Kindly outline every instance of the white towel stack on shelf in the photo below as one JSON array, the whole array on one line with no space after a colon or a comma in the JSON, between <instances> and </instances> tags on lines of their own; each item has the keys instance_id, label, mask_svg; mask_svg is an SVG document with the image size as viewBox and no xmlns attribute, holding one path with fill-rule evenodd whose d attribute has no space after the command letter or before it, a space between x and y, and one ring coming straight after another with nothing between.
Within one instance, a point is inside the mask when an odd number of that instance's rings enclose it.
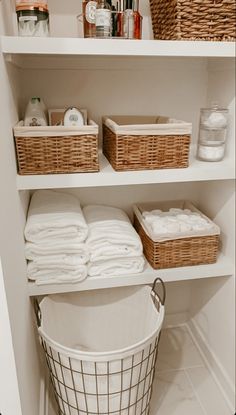
<instances>
[{"instance_id":1,"label":"white towel stack on shelf","mask_svg":"<svg viewBox=\"0 0 236 415\"><path fill-rule=\"evenodd\" d=\"M143 250L142 244L139 236L134 229L126 213L119 209L111 207L98 205L89 205L84 208L83 211L89 230L86 244L89 250L90 260L88 267L88 274L92 277L103 275L109 276L126 275L143 272L145 261L142 254Z\"/></svg>"},{"instance_id":2,"label":"white towel stack on shelf","mask_svg":"<svg viewBox=\"0 0 236 415\"><path fill-rule=\"evenodd\" d=\"M86 278L87 274L88 251L84 242L88 233L88 227L85 221L78 199L72 195L49 190L40 190L35 192L31 199L25 231L25 254L28 261L28 278L35 281L38 285L45 284L79 282Z\"/></svg>"}]
</instances>

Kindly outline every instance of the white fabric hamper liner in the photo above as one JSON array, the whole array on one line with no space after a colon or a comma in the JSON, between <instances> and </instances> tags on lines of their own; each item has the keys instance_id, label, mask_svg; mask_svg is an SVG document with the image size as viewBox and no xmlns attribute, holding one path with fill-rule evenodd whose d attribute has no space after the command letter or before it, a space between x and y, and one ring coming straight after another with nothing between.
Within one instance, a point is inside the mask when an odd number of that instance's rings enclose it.
<instances>
[{"instance_id":1,"label":"white fabric hamper liner","mask_svg":"<svg viewBox=\"0 0 236 415\"><path fill-rule=\"evenodd\" d=\"M54 295L46 297L41 301L37 311L39 330L52 382L60 413L64 415L137 415L148 414L152 388L158 344L158 340L164 317L164 303L155 291L156 280L152 290L149 286L139 287L126 287L86 292ZM165 298L165 288L161 281Z\"/></svg>"}]
</instances>

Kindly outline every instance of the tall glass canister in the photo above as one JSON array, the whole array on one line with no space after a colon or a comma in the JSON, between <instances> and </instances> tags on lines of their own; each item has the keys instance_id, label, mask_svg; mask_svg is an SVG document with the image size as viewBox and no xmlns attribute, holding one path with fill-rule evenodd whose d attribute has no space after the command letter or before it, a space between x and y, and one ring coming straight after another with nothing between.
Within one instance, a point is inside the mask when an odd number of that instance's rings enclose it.
<instances>
[{"instance_id":1,"label":"tall glass canister","mask_svg":"<svg viewBox=\"0 0 236 415\"><path fill-rule=\"evenodd\" d=\"M200 116L199 137L198 146L198 150L197 155L200 160L207 161L220 161L224 158L227 133L228 117L228 109L223 108L219 108L218 105L214 105L210 108L205 108L201 109Z\"/></svg>"}]
</instances>

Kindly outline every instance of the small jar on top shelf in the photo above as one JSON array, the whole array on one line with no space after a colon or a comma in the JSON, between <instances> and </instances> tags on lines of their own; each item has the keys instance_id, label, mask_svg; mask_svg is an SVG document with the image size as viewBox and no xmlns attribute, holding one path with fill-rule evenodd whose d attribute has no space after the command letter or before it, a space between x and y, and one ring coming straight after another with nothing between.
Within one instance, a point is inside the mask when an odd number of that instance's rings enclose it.
<instances>
[{"instance_id":1,"label":"small jar on top shelf","mask_svg":"<svg viewBox=\"0 0 236 415\"><path fill-rule=\"evenodd\" d=\"M225 148L227 135L228 117L228 109L224 108L220 108L216 103L210 108L205 108L201 109L200 117L199 136L197 157L201 160L214 162L223 160L225 153Z\"/></svg>"}]
</instances>

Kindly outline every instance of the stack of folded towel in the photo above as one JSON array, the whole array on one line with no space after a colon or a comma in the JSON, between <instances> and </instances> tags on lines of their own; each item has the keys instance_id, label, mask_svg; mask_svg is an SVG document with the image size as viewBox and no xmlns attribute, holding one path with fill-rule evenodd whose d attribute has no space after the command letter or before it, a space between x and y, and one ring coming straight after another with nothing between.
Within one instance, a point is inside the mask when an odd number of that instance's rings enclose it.
<instances>
[{"instance_id":1,"label":"stack of folded towel","mask_svg":"<svg viewBox=\"0 0 236 415\"><path fill-rule=\"evenodd\" d=\"M125 275L139 273L143 271L145 261L142 254L143 250L142 244L139 236L134 229L126 213L117 208L98 205L88 205L83 210L84 216L89 228L88 236L86 242L90 255L90 261L88 267L88 274L92 277L103 275L110 276Z\"/></svg>"},{"instance_id":2,"label":"stack of folded towel","mask_svg":"<svg viewBox=\"0 0 236 415\"><path fill-rule=\"evenodd\" d=\"M26 259L28 260L28 278L35 281L37 285L46 284L72 282L79 282L86 278L87 274L87 268L86 264L89 258L88 251L84 242L88 233L88 227L85 221L78 199L72 195L49 190L39 190L34 193L31 200L25 231L25 237L26 241L25 248Z\"/></svg>"}]
</instances>

